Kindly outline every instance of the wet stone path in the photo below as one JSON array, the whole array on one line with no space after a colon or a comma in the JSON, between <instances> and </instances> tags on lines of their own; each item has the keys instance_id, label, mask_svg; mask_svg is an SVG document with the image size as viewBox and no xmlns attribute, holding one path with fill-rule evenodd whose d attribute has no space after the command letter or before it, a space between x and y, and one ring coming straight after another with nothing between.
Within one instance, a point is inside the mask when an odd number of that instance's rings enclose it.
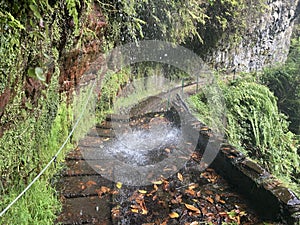
<instances>
[{"instance_id":1,"label":"wet stone path","mask_svg":"<svg viewBox=\"0 0 300 225\"><path fill-rule=\"evenodd\" d=\"M66 159L66 167L57 186L61 194L61 199L63 203L63 209L56 222L62 224L129 225L133 224L144 225L173 225L222 224L222 222L235 222L239 224L259 224L260 220L256 213L251 208L245 199L232 189L225 180L221 177L211 168L202 171L196 170L201 158L200 151L187 150L188 154L183 167L178 169L176 165L165 165L163 171L169 171L170 177L148 174L149 183L140 185L127 185L123 182L118 182L118 178L110 179L111 174L116 173L112 160L106 157L105 149L112 149L106 153L114 154L112 147L117 135L113 130L111 126L122 125L122 119L114 121L108 119L101 124L91 129L89 133L79 143L78 147L69 153ZM129 164L140 166L157 163L171 156L181 144L175 146L166 141L157 150L140 153L135 148L133 153L126 149L120 150L120 145L115 147L120 151L113 156ZM174 136L170 136L170 142L179 135L173 129L172 121L163 113L155 113L134 118L130 122L130 126L136 128L138 135L143 136L143 131L147 131L152 127L161 126ZM127 130L121 133L126 134ZM156 134L152 134L154 139Z\"/></svg>"}]
</instances>

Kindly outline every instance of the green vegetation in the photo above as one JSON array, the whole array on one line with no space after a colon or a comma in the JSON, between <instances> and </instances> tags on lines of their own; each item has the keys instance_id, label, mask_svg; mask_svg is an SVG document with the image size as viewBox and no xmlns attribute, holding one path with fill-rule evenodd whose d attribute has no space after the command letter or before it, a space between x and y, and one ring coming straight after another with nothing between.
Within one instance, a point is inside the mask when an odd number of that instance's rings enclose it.
<instances>
[{"instance_id":1,"label":"green vegetation","mask_svg":"<svg viewBox=\"0 0 300 225\"><path fill-rule=\"evenodd\" d=\"M260 75L260 79L263 84L267 85L277 98L279 110L286 115L287 115L290 122L289 129L296 134L300 135L300 78L300 37L295 37L292 41L288 60L284 66L279 66L272 68L267 69Z\"/></svg>"},{"instance_id":2,"label":"green vegetation","mask_svg":"<svg viewBox=\"0 0 300 225\"><path fill-rule=\"evenodd\" d=\"M25 112L27 119L16 121L14 128L6 132L0 140L0 152L1 158L0 162L1 180L0 179L1 195L0 208L3 209L24 189L52 158L68 135L68 133L71 115L65 103L59 103L57 97L56 89L48 91L48 98L41 101L37 111L38 115L35 117ZM4 216L1 220L1 224L14 224L17 220L19 224L52 224L55 217L55 213L61 208L55 192L50 183L50 178L58 171L59 167L55 168L51 167L39 180ZM62 154L56 161L61 161Z\"/></svg>"},{"instance_id":3,"label":"green vegetation","mask_svg":"<svg viewBox=\"0 0 300 225\"><path fill-rule=\"evenodd\" d=\"M222 90L226 107L226 116L227 120L226 135L228 142L235 146L253 159L260 163L272 173L293 188L299 194L300 157L297 153L297 148L299 148L299 141L294 133L299 134L300 85L299 78L299 42L294 40L289 57L286 65L265 70L262 74L246 75L232 81L219 81L221 90ZM211 113L212 109L208 106L206 95L206 91L191 97L190 102L198 114L201 120L210 126L215 120ZM222 108L219 104L215 104L215 109ZM219 122L218 126L223 126Z\"/></svg>"},{"instance_id":4,"label":"green vegetation","mask_svg":"<svg viewBox=\"0 0 300 225\"><path fill-rule=\"evenodd\" d=\"M48 1L0 1L0 30L1 34L0 43L0 126L1 130L0 149L0 207L1 211L28 185L50 160L67 137L72 119L72 115L66 103L66 97L58 93L60 72L59 60L61 48L64 21L59 2L55 5L49 5ZM50 179L59 171L60 166L55 168L51 166L46 172L31 188L0 220L0 224L52 224L56 217L55 213L60 210L60 204ZM56 161L60 162L63 158L63 153Z\"/></svg>"},{"instance_id":5,"label":"green vegetation","mask_svg":"<svg viewBox=\"0 0 300 225\"><path fill-rule=\"evenodd\" d=\"M103 81L103 83L99 99L98 98L96 109L96 113L98 122L100 122L107 113L112 112L112 108L116 98L116 96L121 87L127 83L132 77L130 68L128 67L118 72L112 72L108 71Z\"/></svg>"},{"instance_id":6,"label":"green vegetation","mask_svg":"<svg viewBox=\"0 0 300 225\"><path fill-rule=\"evenodd\" d=\"M81 114L79 109L84 108L90 86L79 96L72 99L74 104L67 104L67 97L59 92L63 78L60 70L64 52L69 52L75 48L79 49L92 40L99 39L98 34L88 28L89 18L84 15L92 8L92 1L86 0L48 1L36 0L0 1L0 137L0 210L4 209L34 178L50 160L67 137L73 117ZM103 50L109 50L117 44L144 39L158 39L183 44L203 54L210 48L212 48L223 35L229 32L235 40L237 33L243 33L245 19L241 16L248 8L244 0L211 0L199 3L195 0L186 1L150 0L135 1L131 0L98 1L96 3L101 9L108 24L103 45ZM284 175L292 181L299 173L299 168L295 167L300 160L295 154L296 143L292 134L288 132L284 116L276 110L276 99L266 88L252 82L239 81L223 86L229 111L228 118L229 123L228 136L233 143L248 151L249 155L259 158L276 175ZM0 224L52 224L61 207L50 179L61 169L59 163L57 167L51 166L37 182L0 220ZM104 79L100 97L87 106L87 111L79 125L79 131L73 135L72 140L76 142L96 121L100 122L110 110L120 88L134 77L142 77L149 67L139 66L136 73L127 68L117 73L109 73ZM274 77L278 77L276 71L270 70L261 78L282 102L279 106L280 110L288 115L293 124L297 124L299 109L298 105L295 112L290 106L300 103L290 99L291 95L295 99L299 99L299 88L294 81L299 79L295 76L299 70L299 45L294 45L295 59L289 59L290 66L285 68L281 81L275 82ZM192 98L197 108L207 111L204 97L199 95ZM67 147L57 160L59 162L63 161L65 150L72 147L69 142ZM290 89L285 89L282 82L288 79ZM290 129L296 132L299 127L291 125ZM237 106L232 106L231 101L236 101L240 99ZM262 129L256 124L265 124ZM284 139L285 145L278 144ZM245 123L240 124L241 119L245 119ZM243 87L248 90L240 89L239 84ZM263 111L268 116L261 116ZM180 77L181 73L173 73ZM210 118L208 112L205 119Z\"/></svg>"},{"instance_id":7,"label":"green vegetation","mask_svg":"<svg viewBox=\"0 0 300 225\"><path fill-rule=\"evenodd\" d=\"M258 10L254 5L261 9L263 8L260 0L252 3L250 8L244 0L213 0L201 2L194 0L185 1L185 0L176 1L160 0L148 0L136 1L132 0L122 1L112 0L114 1L98 1L103 10L108 22L108 27L106 37L109 43L116 43L116 44L144 39L158 39L173 42L179 44L183 44L197 52L203 54L209 49L213 47L222 36L229 33L233 39L239 39L238 34L242 35L247 19L243 15L248 14L250 9L253 16Z\"/></svg>"},{"instance_id":8,"label":"green vegetation","mask_svg":"<svg viewBox=\"0 0 300 225\"><path fill-rule=\"evenodd\" d=\"M252 80L243 78L221 86L224 96L226 107L226 115L227 119L226 134L229 143L230 143L258 162L266 168L273 174L282 180L290 183L295 182L299 184L299 180L295 179L299 176L300 170L299 166L300 158L297 152L297 144L294 133L288 131L288 123L286 120L286 116L278 111L276 99L266 86L256 83ZM210 115L206 100L202 92L199 94L191 97L191 103L198 113L201 120L208 124L216 119ZM220 108L219 104L213 107ZM299 189L295 190L299 193Z\"/></svg>"}]
</instances>

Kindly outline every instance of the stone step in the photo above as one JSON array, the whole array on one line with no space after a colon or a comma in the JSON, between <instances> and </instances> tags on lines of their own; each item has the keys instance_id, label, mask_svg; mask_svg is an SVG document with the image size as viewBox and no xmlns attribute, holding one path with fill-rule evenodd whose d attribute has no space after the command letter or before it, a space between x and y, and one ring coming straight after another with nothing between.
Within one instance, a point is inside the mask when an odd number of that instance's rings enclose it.
<instances>
[{"instance_id":1,"label":"stone step","mask_svg":"<svg viewBox=\"0 0 300 225\"><path fill-rule=\"evenodd\" d=\"M113 187L113 183L99 175L90 175L85 176L81 176L65 177L61 180L60 184L61 188L61 194L66 198L84 197L91 196L98 196L100 190L102 186L106 187L111 188Z\"/></svg>"},{"instance_id":2,"label":"stone step","mask_svg":"<svg viewBox=\"0 0 300 225\"><path fill-rule=\"evenodd\" d=\"M75 198L63 199L63 207L62 212L57 219L57 223L64 225L79 224L87 224L112 225L111 218L111 205L110 207L111 195L105 195L100 198L97 196L85 197Z\"/></svg>"},{"instance_id":3,"label":"stone step","mask_svg":"<svg viewBox=\"0 0 300 225\"><path fill-rule=\"evenodd\" d=\"M74 176L91 175L99 175L88 163L88 162L84 160L79 160L77 161L73 160L69 160L71 161L66 161L66 163L67 169L63 171L62 175L65 176Z\"/></svg>"}]
</instances>

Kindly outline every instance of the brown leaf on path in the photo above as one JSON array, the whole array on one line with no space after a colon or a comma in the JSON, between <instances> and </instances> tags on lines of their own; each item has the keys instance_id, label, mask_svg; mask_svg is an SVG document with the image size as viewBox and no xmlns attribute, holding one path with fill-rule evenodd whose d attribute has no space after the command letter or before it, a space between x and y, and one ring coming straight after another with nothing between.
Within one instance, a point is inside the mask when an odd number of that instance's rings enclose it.
<instances>
[{"instance_id":1,"label":"brown leaf on path","mask_svg":"<svg viewBox=\"0 0 300 225\"><path fill-rule=\"evenodd\" d=\"M205 193L208 195L213 195L213 192L210 190L205 190Z\"/></svg>"},{"instance_id":2,"label":"brown leaf on path","mask_svg":"<svg viewBox=\"0 0 300 225\"><path fill-rule=\"evenodd\" d=\"M214 202L214 201L211 197L207 197L206 200L213 204Z\"/></svg>"},{"instance_id":3,"label":"brown leaf on path","mask_svg":"<svg viewBox=\"0 0 300 225\"><path fill-rule=\"evenodd\" d=\"M215 201L219 203L225 204L225 201L221 199L220 195L217 194L215 197Z\"/></svg>"},{"instance_id":4,"label":"brown leaf on path","mask_svg":"<svg viewBox=\"0 0 300 225\"><path fill-rule=\"evenodd\" d=\"M169 214L169 217L172 218L178 218L179 216L179 214L175 212L173 212Z\"/></svg>"},{"instance_id":5,"label":"brown leaf on path","mask_svg":"<svg viewBox=\"0 0 300 225\"><path fill-rule=\"evenodd\" d=\"M101 186L100 189L97 189L95 190L98 195L99 198L101 198L102 194L104 194L110 192L110 188L103 186Z\"/></svg>"},{"instance_id":6,"label":"brown leaf on path","mask_svg":"<svg viewBox=\"0 0 300 225\"><path fill-rule=\"evenodd\" d=\"M185 193L190 194L188 195L195 196L196 194L197 193L193 190L190 190L189 189L185 190Z\"/></svg>"},{"instance_id":7,"label":"brown leaf on path","mask_svg":"<svg viewBox=\"0 0 300 225\"><path fill-rule=\"evenodd\" d=\"M216 194L215 197L215 201L218 202L221 200L220 195Z\"/></svg>"},{"instance_id":8,"label":"brown leaf on path","mask_svg":"<svg viewBox=\"0 0 300 225\"><path fill-rule=\"evenodd\" d=\"M189 204L185 204L186 208L197 213L200 213L200 209L199 209L194 206Z\"/></svg>"},{"instance_id":9,"label":"brown leaf on path","mask_svg":"<svg viewBox=\"0 0 300 225\"><path fill-rule=\"evenodd\" d=\"M181 173L178 173L177 176L180 181L183 182L183 177Z\"/></svg>"},{"instance_id":10,"label":"brown leaf on path","mask_svg":"<svg viewBox=\"0 0 300 225\"><path fill-rule=\"evenodd\" d=\"M202 207L201 210L202 214L205 215L208 213L206 208ZM226 212L226 214L227 214L227 213Z\"/></svg>"},{"instance_id":11,"label":"brown leaf on path","mask_svg":"<svg viewBox=\"0 0 300 225\"><path fill-rule=\"evenodd\" d=\"M191 190L195 189L195 188L199 187L199 184L192 183L190 184L189 185L188 189Z\"/></svg>"},{"instance_id":12,"label":"brown leaf on path","mask_svg":"<svg viewBox=\"0 0 300 225\"><path fill-rule=\"evenodd\" d=\"M140 212L137 210L139 209L131 209L131 212L136 213Z\"/></svg>"},{"instance_id":13,"label":"brown leaf on path","mask_svg":"<svg viewBox=\"0 0 300 225\"><path fill-rule=\"evenodd\" d=\"M141 207L138 205L131 205L130 207L133 209L139 209Z\"/></svg>"},{"instance_id":14,"label":"brown leaf on path","mask_svg":"<svg viewBox=\"0 0 300 225\"><path fill-rule=\"evenodd\" d=\"M164 182L160 180L158 181L153 181L151 182L155 185L159 185L163 183Z\"/></svg>"},{"instance_id":15,"label":"brown leaf on path","mask_svg":"<svg viewBox=\"0 0 300 225\"><path fill-rule=\"evenodd\" d=\"M143 215L147 215L148 214L148 210L143 208L142 209L142 213Z\"/></svg>"},{"instance_id":16,"label":"brown leaf on path","mask_svg":"<svg viewBox=\"0 0 300 225\"><path fill-rule=\"evenodd\" d=\"M159 225L167 225L168 220L165 220L164 222Z\"/></svg>"},{"instance_id":17,"label":"brown leaf on path","mask_svg":"<svg viewBox=\"0 0 300 225\"><path fill-rule=\"evenodd\" d=\"M94 186L92 185L96 185L96 182L91 180L90 180L86 182L86 186L89 187Z\"/></svg>"}]
</instances>

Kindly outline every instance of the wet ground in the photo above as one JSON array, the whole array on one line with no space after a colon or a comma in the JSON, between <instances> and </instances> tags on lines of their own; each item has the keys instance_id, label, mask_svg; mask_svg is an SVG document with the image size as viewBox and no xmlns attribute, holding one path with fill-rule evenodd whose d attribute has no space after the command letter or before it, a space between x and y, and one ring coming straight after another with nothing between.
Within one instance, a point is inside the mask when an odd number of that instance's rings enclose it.
<instances>
[{"instance_id":1,"label":"wet ground","mask_svg":"<svg viewBox=\"0 0 300 225\"><path fill-rule=\"evenodd\" d=\"M66 168L57 187L60 191L63 204L63 209L57 221L64 225L71 224L127 225L136 224L140 225L173 224L191 225L202 224L221 224L225 222L235 224L261 224L258 216L245 199L240 195L221 177L211 167L203 171L198 169L201 156L200 152L189 147L190 143L184 143L180 138L180 130L177 124L164 113L156 113L137 117L126 122L131 131L120 129L125 122L120 118L109 119L93 129L89 133L79 144L78 148L69 153L66 159ZM141 141L137 144L130 140L128 134L136 135L133 132L140 132L134 139L136 143L140 134L142 140L155 141L159 136L164 137L173 132L169 137L171 142L161 140L155 149L150 143ZM165 164L158 170L151 169L163 161L173 157L182 159L179 164ZM142 167L150 168L145 175L147 182L136 182L141 178L136 175L137 171ZM119 165L115 165L120 161L136 169L131 171L118 171ZM117 143L126 136L126 146L121 148ZM119 126L118 132L114 132L113 126ZM128 148L129 143L135 148ZM141 149L135 149L138 145ZM118 160L112 160L114 156Z\"/></svg>"}]
</instances>

